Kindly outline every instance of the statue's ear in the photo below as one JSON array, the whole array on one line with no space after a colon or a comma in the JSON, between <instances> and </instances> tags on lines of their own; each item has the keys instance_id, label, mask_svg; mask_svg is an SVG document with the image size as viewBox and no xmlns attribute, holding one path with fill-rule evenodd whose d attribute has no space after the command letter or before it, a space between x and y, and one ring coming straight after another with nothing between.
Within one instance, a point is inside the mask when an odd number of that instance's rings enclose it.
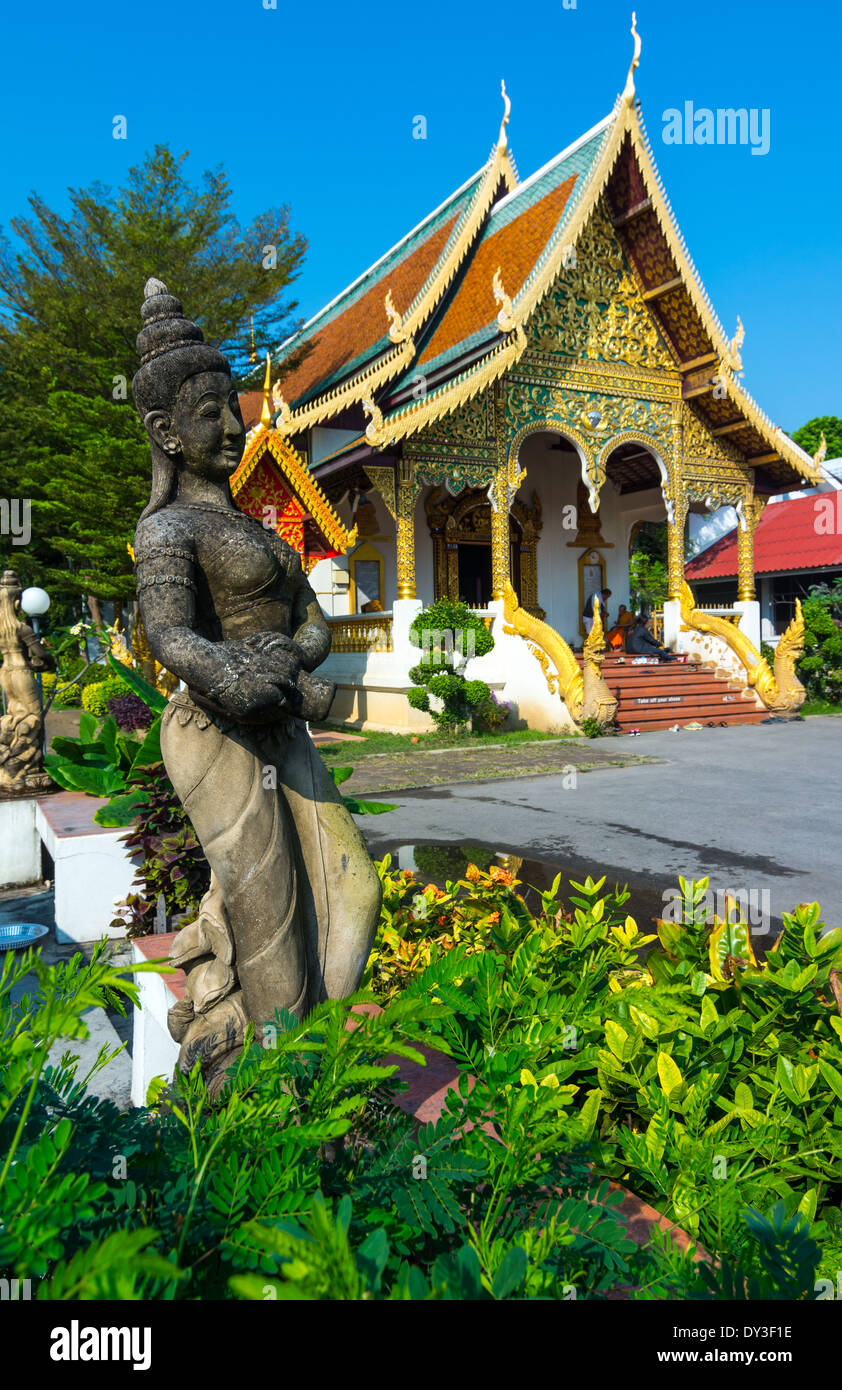
<instances>
[{"instance_id":1,"label":"statue's ear","mask_svg":"<svg viewBox=\"0 0 842 1390\"><path fill-rule=\"evenodd\" d=\"M177 437L172 431L172 420L170 415L164 411L152 410L144 418L144 424L151 439L165 452L170 455L177 453L179 448L179 442Z\"/></svg>"}]
</instances>

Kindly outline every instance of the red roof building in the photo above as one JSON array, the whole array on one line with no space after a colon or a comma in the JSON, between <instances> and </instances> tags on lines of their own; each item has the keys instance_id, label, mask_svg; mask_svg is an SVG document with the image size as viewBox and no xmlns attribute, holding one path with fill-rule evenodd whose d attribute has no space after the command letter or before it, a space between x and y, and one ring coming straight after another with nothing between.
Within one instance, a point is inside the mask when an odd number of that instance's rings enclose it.
<instances>
[{"instance_id":1,"label":"red roof building","mask_svg":"<svg viewBox=\"0 0 842 1390\"><path fill-rule=\"evenodd\" d=\"M793 614L795 597L805 598L813 585L826 582L842 572L842 489L816 492L768 505L756 529L754 544L754 566L761 606L761 617L767 619L779 636ZM684 574L702 604L733 598L736 592L738 559L737 552L737 530L736 526L687 563Z\"/></svg>"}]
</instances>

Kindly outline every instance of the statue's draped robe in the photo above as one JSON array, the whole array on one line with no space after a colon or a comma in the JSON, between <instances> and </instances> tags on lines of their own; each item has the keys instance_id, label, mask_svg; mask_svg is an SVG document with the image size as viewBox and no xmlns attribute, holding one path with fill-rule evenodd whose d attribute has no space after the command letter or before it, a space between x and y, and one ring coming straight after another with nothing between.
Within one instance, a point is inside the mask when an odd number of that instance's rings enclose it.
<instances>
[{"instance_id":1,"label":"statue's draped robe","mask_svg":"<svg viewBox=\"0 0 842 1390\"><path fill-rule=\"evenodd\" d=\"M242 513L173 505L138 525L135 546L141 614L154 655L190 687L172 697L163 716L161 741L164 764L207 856L214 877L198 918L177 936L173 960L188 970L187 999L172 1012L171 1030L181 1041L194 1019L229 1018L239 983L243 1013L261 1031L281 1006L301 1017L320 999L345 996L358 986L379 916L380 884L364 842L301 719L280 711L266 722L246 723L220 714L209 695L226 680L225 653L237 660L243 639L271 630L292 638L307 670L319 665L329 649L329 632L296 553L279 537ZM191 1060L189 1033L182 1050L184 1064Z\"/></svg>"}]
</instances>

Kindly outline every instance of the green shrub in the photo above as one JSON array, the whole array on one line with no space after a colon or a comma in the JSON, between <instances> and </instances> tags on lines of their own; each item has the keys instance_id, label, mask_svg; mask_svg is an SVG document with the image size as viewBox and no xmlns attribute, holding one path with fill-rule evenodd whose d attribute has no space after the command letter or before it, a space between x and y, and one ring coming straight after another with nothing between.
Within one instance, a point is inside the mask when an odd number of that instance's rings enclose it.
<instances>
[{"instance_id":1,"label":"green shrub","mask_svg":"<svg viewBox=\"0 0 842 1390\"><path fill-rule=\"evenodd\" d=\"M108 675L94 684L87 684L82 691L82 707L96 717L104 717L108 712L108 700L131 693L131 686L119 675Z\"/></svg>"},{"instance_id":2,"label":"green shrub","mask_svg":"<svg viewBox=\"0 0 842 1390\"><path fill-rule=\"evenodd\" d=\"M802 606L805 628L805 641L804 654L797 666L797 672L805 687L810 699L827 701L832 703L842 700L842 580L837 579L832 586L824 585L814 586Z\"/></svg>"},{"instance_id":3,"label":"green shrub","mask_svg":"<svg viewBox=\"0 0 842 1390\"><path fill-rule=\"evenodd\" d=\"M822 1244L834 1250L842 1160L842 1023L836 1003L842 932L824 934L815 904L785 915L783 934L764 964L754 962L746 925L710 915L705 883L682 883L677 921L660 921L656 946L625 914L626 891L603 892L604 880L574 883L567 907L559 903L560 876L531 915L510 872L469 866L465 880L437 890L389 867L383 863L384 906L375 959L397 971L381 1013L349 1015L354 1000L324 1002L302 1023L282 1011L258 1047L249 1036L219 1104L210 1106L199 1075L151 1084L146 1108L120 1113L111 1102L94 1100L76 1079L73 1040L87 1035L86 1011L135 1001L135 988L109 964L103 948L48 968L35 951L0 962L0 1270L37 1281L40 1298L213 1301L219 1299L351 1300L603 1299L622 1290L633 1299L813 1300ZM424 1064L421 1045L445 1047L461 1073L436 1124L418 1124L393 1101L397 1057ZM609 1177L625 1182L693 1234L711 1258L695 1262L654 1231L649 1246L635 1246L617 1210L623 1193L609 1190ZM23 994L17 986L34 969L40 986ZM61 1062L51 1064L60 1038L71 1039Z\"/></svg>"},{"instance_id":4,"label":"green shrub","mask_svg":"<svg viewBox=\"0 0 842 1390\"><path fill-rule=\"evenodd\" d=\"M75 708L79 706L81 692L78 684L72 684L57 694L51 704L58 708ZM44 672L41 677L44 701L48 701L57 683L57 678L54 672ZM59 678L58 684L62 684L62 678Z\"/></svg>"},{"instance_id":5,"label":"green shrub","mask_svg":"<svg viewBox=\"0 0 842 1390\"><path fill-rule=\"evenodd\" d=\"M842 1169L842 1020L837 1003L842 955L842 928L825 933L817 904L803 904L783 917L784 931L764 961L755 961L749 929L732 902L718 918L710 905L707 880L680 883L676 921L659 921L657 936L643 935L624 911L626 892L602 893L603 880L573 884L569 910L556 902L561 877L542 898L543 913L534 920L509 882L493 912L480 874L468 872L466 883L431 892L431 909L421 913L408 884L397 902L391 887L383 898L391 919L377 946L384 979L411 978L412 964L427 937L447 945L451 922L458 940L447 956L466 950L477 964L460 984L460 1001L441 1027L445 1051L476 1063L492 1045L503 1076L520 1064L539 1087L569 1088L571 1110L588 1121L597 1173L629 1181L634 1190L697 1238L717 1258L740 1265L755 1238L746 1223L751 1210L772 1221L796 1222L786 1238L798 1245L797 1222L811 1222L813 1237L823 1240L837 1218Z\"/></svg>"},{"instance_id":6,"label":"green shrub","mask_svg":"<svg viewBox=\"0 0 842 1390\"><path fill-rule=\"evenodd\" d=\"M492 692L485 681L465 679L464 669L471 658L484 655L493 649L494 641L483 620L461 602L447 599L439 601L419 614L409 630L410 641L422 648L422 660L408 672L414 688L408 692L409 703L413 708L429 712L440 730L458 731L466 726L480 709L488 704ZM441 703L438 709L431 704L431 696Z\"/></svg>"},{"instance_id":7,"label":"green shrub","mask_svg":"<svg viewBox=\"0 0 842 1390\"><path fill-rule=\"evenodd\" d=\"M493 691L489 691L489 697L477 705L474 716L474 727L482 732L498 732L503 729L512 711L511 704L498 698Z\"/></svg>"},{"instance_id":8,"label":"green shrub","mask_svg":"<svg viewBox=\"0 0 842 1390\"><path fill-rule=\"evenodd\" d=\"M97 684L109 678L110 674L108 663L96 661L88 665L82 672L79 679L79 683L83 688Z\"/></svg>"}]
</instances>

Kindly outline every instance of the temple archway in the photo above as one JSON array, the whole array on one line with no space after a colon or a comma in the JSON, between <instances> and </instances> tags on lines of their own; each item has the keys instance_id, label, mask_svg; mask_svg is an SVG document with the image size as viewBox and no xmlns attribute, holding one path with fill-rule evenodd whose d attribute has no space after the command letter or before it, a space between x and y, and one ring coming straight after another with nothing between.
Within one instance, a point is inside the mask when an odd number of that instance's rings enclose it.
<instances>
[{"instance_id":1,"label":"temple archway","mask_svg":"<svg viewBox=\"0 0 842 1390\"><path fill-rule=\"evenodd\" d=\"M510 444L508 454L510 476L514 477L522 470L521 449L524 442L533 436L550 434L558 437L559 447L574 452L578 458L582 482L586 486L592 511L597 511L599 489L601 478L590 444L583 434L566 424L550 418L536 420L522 427L514 436Z\"/></svg>"},{"instance_id":2,"label":"temple archway","mask_svg":"<svg viewBox=\"0 0 842 1390\"><path fill-rule=\"evenodd\" d=\"M607 485L615 496L622 528L619 540L628 565L628 585L631 606L651 610L660 610L665 596L658 586L651 587L652 576L635 579L632 558L646 532L656 537L664 524L668 525L674 520L673 499L670 474L665 458L651 438L642 434L623 434L607 442L600 456L600 465L604 468ZM668 575L668 560L666 538L662 535L664 553L665 579Z\"/></svg>"}]
</instances>

